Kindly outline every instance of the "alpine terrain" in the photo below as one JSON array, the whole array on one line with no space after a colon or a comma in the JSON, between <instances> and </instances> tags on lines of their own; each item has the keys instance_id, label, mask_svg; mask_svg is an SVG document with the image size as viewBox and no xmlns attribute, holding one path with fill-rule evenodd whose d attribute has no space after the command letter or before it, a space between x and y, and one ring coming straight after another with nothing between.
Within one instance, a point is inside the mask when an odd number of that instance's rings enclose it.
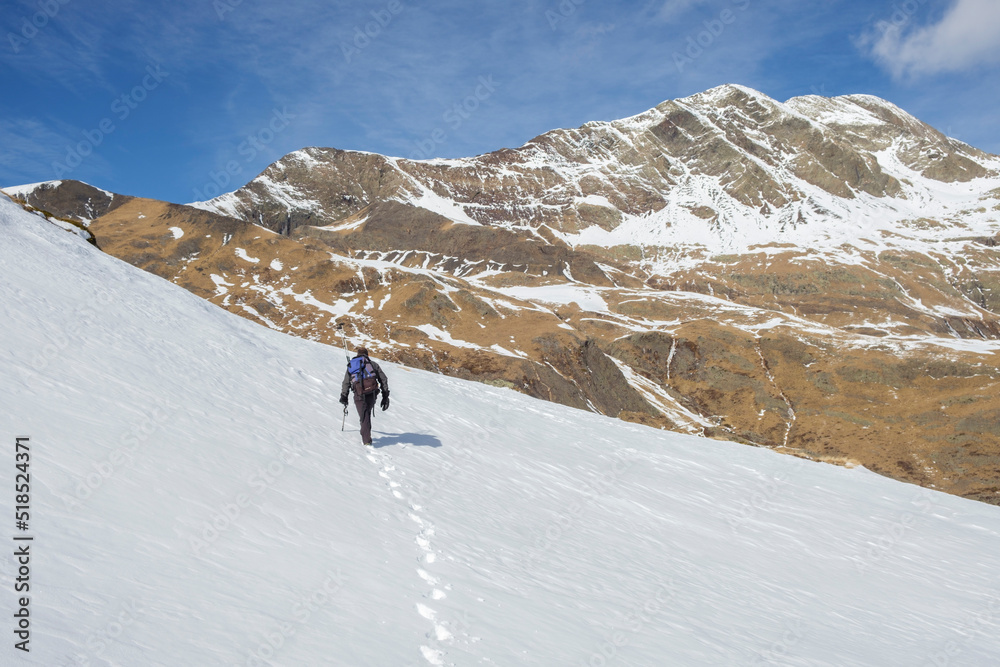
<instances>
[{"instance_id":1,"label":"alpine terrain","mask_svg":"<svg viewBox=\"0 0 1000 667\"><path fill-rule=\"evenodd\" d=\"M0 650L2 665L246 665L810 665L992 665L1000 651L1000 516L996 507L885 478L860 467L836 467L733 443L665 431L549 402L504 388L385 363L392 387L393 408L375 415L376 447L365 449L335 409L345 362L342 349L278 333L235 316L172 284L101 252L77 226L0 197L1 425L7 453L0 507L14 534L15 443L28 452L30 516L7 547L26 555L2 558L7 639ZM275 327L319 333L334 314L357 325L351 341L387 342L397 334L413 359L466 361L508 359L547 368L585 396L585 383L570 384L572 364L629 380L606 388L701 423L697 400L719 384L746 378L737 397L753 397L756 368L770 368L773 392L783 379L831 367L822 344L841 343L844 365L824 371L839 397L853 381L836 369L928 363L950 349L976 373L938 372L929 381L954 384L956 397L986 371L972 363L990 341L888 331L879 357L865 357L876 343L805 316L806 292L791 315L771 304L773 323L757 319L765 308L690 291L656 290L567 244L525 241L524 253L564 253L574 279L497 268L460 276L389 256L321 261L325 240L275 234L241 220L64 185L44 189L68 194L60 217L88 218L99 246L129 255L198 292L201 274L215 275L227 308L251 308ZM499 353L458 334L478 305L488 334L513 336ZM521 311L541 322L560 320L536 351L511 323ZM589 261L609 284L587 286L573 268ZM404 298L437 324L402 324ZM703 320L654 325L654 318L671 312L704 313ZM903 400L925 378L900 378L894 388ZM782 390L802 422L809 415L791 389ZM670 359L652 357L663 341L677 341ZM976 410L976 402L954 402L944 412ZM741 366L744 344L763 358ZM661 362L665 380L641 368ZM364 226L337 234L347 244ZM14 595L15 577L30 589ZM253 295L274 305L265 314Z\"/></svg>"},{"instance_id":2,"label":"alpine terrain","mask_svg":"<svg viewBox=\"0 0 1000 667\"><path fill-rule=\"evenodd\" d=\"M13 199L93 241L100 249L261 325L336 346L336 322L380 358L675 432L769 448L807 459L865 468L901 480L994 504L1000 503L1000 260L1000 159L948 137L884 100L864 95L795 98L781 103L746 87L730 85L663 104L631 118L544 133L522 146L464 159L411 160L329 148L305 148L283 157L243 187L209 201L180 205L114 194L73 180L5 188Z\"/></svg>"}]
</instances>

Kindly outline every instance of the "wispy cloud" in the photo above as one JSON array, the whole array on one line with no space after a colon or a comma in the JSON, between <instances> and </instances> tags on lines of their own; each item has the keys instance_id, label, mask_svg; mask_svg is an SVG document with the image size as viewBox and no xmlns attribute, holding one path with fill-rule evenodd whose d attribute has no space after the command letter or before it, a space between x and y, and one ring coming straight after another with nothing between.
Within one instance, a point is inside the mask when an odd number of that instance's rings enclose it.
<instances>
[{"instance_id":1,"label":"wispy cloud","mask_svg":"<svg viewBox=\"0 0 1000 667\"><path fill-rule=\"evenodd\" d=\"M876 23L874 29L860 40L860 45L897 78L915 77L943 72L965 71L982 65L1000 61L1000 3L995 0L956 0L936 23L920 26L920 15L929 10L926 0L909 0L893 6L893 12Z\"/></svg>"},{"instance_id":2,"label":"wispy cloud","mask_svg":"<svg viewBox=\"0 0 1000 667\"><path fill-rule=\"evenodd\" d=\"M578 28L575 33L577 37L582 38L594 37L610 33L614 31L616 26L612 23L586 23Z\"/></svg>"},{"instance_id":3,"label":"wispy cloud","mask_svg":"<svg viewBox=\"0 0 1000 667\"><path fill-rule=\"evenodd\" d=\"M21 169L25 163L54 161L62 157L61 151L52 147L66 143L66 139L51 131L44 123L29 119L18 119L12 120L0 119L0 142L3 146L3 150L0 154L0 169L7 170ZM40 170L31 175L45 178L44 172ZM18 183L5 183L5 185L15 185Z\"/></svg>"},{"instance_id":4,"label":"wispy cloud","mask_svg":"<svg viewBox=\"0 0 1000 667\"><path fill-rule=\"evenodd\" d=\"M45 121L37 118L21 119L0 119L0 178L0 186L12 186L31 181L42 181L55 179L58 175L53 165L57 163L65 163L67 154L79 137L77 131L56 120ZM110 172L109 162L94 153L87 158L86 169L81 168L79 174L72 174L76 178L107 177Z\"/></svg>"},{"instance_id":5,"label":"wispy cloud","mask_svg":"<svg viewBox=\"0 0 1000 667\"><path fill-rule=\"evenodd\" d=\"M209 175L237 159L242 168L231 187L236 187L285 153L311 144L407 156L433 143L432 154L455 158L520 144L546 130L636 114L663 101L729 82L745 84L776 96L819 90L878 93L902 103L921 92L893 82L885 70L909 73L987 60L996 37L1000 0L965 0L933 5L929 0L880 0L886 15L874 14L868 0L822 0L805 10L801 0L520 0L435 0L434 4L408 0L303 0L291 3L197 0L151 3L140 0L103 0L99 3L68 2L22 49L0 48L0 83L9 94L0 98L0 180L13 182L51 178L52 165L105 117L113 117L117 129L72 175L121 192L188 201ZM149 64L162 66L170 78L121 124L109 105L139 84ZM16 30L22 17L38 11L38 0L11 0L7 29ZM267 129L276 111L289 114L289 125L271 137ZM969 112L948 106L938 117L943 127ZM241 146L262 133L267 139L249 160ZM497 90L473 101L482 77L492 77ZM862 53L849 40L867 26L873 28ZM995 100L987 82L965 99ZM948 84L941 76L927 94L943 97ZM457 122L452 112L458 104L476 108Z\"/></svg>"},{"instance_id":6,"label":"wispy cloud","mask_svg":"<svg viewBox=\"0 0 1000 667\"><path fill-rule=\"evenodd\" d=\"M697 5L703 4L708 0L665 0L658 8L655 14L655 18L661 21L668 22L673 22Z\"/></svg>"}]
</instances>

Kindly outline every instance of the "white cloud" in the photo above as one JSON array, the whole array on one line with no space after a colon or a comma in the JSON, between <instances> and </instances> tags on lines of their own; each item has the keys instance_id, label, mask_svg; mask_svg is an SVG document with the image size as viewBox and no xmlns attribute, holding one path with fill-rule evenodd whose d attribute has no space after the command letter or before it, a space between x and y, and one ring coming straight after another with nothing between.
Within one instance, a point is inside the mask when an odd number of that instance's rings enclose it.
<instances>
[{"instance_id":1,"label":"white cloud","mask_svg":"<svg viewBox=\"0 0 1000 667\"><path fill-rule=\"evenodd\" d=\"M928 0L905 0L893 6L895 12L876 23L875 31L862 40L862 46L868 48L871 54L897 77L912 76L964 70L983 64L1000 61L1000 2L996 0L956 0L937 23L918 27L919 15L928 10Z\"/></svg>"}]
</instances>

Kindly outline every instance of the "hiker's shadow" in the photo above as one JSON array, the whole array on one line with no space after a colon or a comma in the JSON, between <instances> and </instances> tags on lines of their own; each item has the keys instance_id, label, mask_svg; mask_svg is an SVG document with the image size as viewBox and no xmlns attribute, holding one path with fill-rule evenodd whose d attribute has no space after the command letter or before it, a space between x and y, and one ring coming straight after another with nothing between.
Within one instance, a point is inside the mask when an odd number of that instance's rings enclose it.
<instances>
[{"instance_id":1,"label":"hiker's shadow","mask_svg":"<svg viewBox=\"0 0 1000 667\"><path fill-rule=\"evenodd\" d=\"M374 431L379 436L373 443L373 447L378 448L401 445L425 446L430 447L442 447L441 441L435 435L416 433L386 433Z\"/></svg>"}]
</instances>

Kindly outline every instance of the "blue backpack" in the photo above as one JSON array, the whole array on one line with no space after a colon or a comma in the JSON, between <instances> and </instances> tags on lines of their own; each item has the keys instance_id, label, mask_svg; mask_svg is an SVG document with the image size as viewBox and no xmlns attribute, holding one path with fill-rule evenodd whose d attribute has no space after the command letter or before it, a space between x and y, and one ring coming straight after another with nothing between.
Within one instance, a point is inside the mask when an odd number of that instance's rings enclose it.
<instances>
[{"instance_id":1,"label":"blue backpack","mask_svg":"<svg viewBox=\"0 0 1000 667\"><path fill-rule=\"evenodd\" d=\"M355 394L367 394L375 392L378 388L378 381L377 374L370 360L366 357L355 357L348 362L348 371L351 376L351 382L352 388Z\"/></svg>"}]
</instances>

